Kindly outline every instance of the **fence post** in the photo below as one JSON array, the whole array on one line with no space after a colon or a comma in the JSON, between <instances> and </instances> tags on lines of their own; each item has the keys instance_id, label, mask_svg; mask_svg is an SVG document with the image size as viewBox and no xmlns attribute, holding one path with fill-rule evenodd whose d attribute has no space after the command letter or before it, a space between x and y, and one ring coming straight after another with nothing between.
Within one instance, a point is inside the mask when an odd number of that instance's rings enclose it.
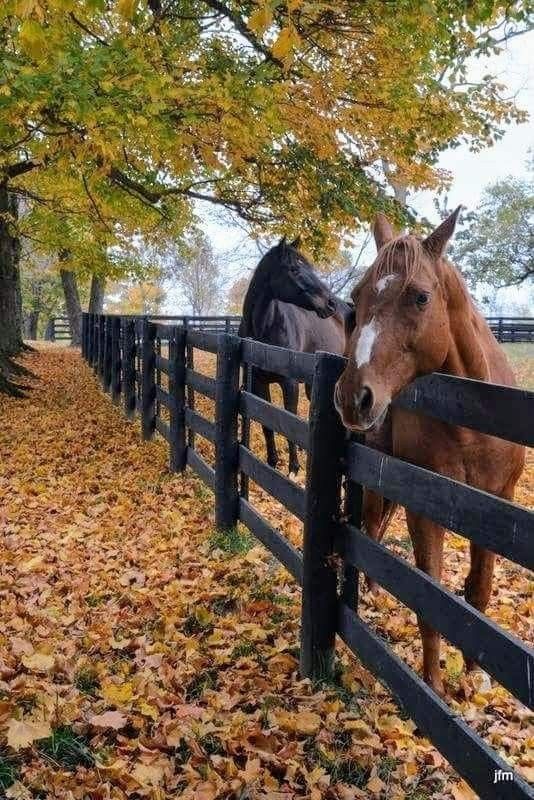
<instances>
[{"instance_id":1,"label":"fence post","mask_svg":"<svg viewBox=\"0 0 534 800\"><path fill-rule=\"evenodd\" d=\"M148 440L153 437L155 430L156 410L155 353L155 349L156 327L146 317L143 322L142 359L142 431L143 439Z\"/></svg>"},{"instance_id":2,"label":"fence post","mask_svg":"<svg viewBox=\"0 0 534 800\"><path fill-rule=\"evenodd\" d=\"M122 388L124 408L124 412L129 419L135 415L136 405L135 370L136 343L135 334L135 323L134 319L128 318L122 318L123 338L122 367Z\"/></svg>"},{"instance_id":3,"label":"fence post","mask_svg":"<svg viewBox=\"0 0 534 800\"><path fill-rule=\"evenodd\" d=\"M114 316L110 318L111 326L111 395L114 402L118 402L121 394L121 352L120 348L121 344L120 340L121 336L121 316Z\"/></svg>"},{"instance_id":4,"label":"fence post","mask_svg":"<svg viewBox=\"0 0 534 800\"><path fill-rule=\"evenodd\" d=\"M345 492L344 503L344 515L348 522L358 528L361 528L362 518L363 494L363 485L352 482L346 474L344 481ZM344 562L343 565L343 576L341 590L341 596L344 603L350 608L357 610L359 599L359 572L357 568ZM359 442L363 444L366 438L362 435L351 434L351 439Z\"/></svg>"},{"instance_id":5,"label":"fence post","mask_svg":"<svg viewBox=\"0 0 534 800\"><path fill-rule=\"evenodd\" d=\"M103 361L102 384L105 391L110 391L111 387L112 373L112 344L111 339L112 317L105 314L104 321L104 356Z\"/></svg>"},{"instance_id":6,"label":"fence post","mask_svg":"<svg viewBox=\"0 0 534 800\"><path fill-rule=\"evenodd\" d=\"M241 339L229 334L220 334L218 341L216 383L215 442L216 471L215 476L215 513L216 529L224 531L236 526L239 514L238 467L239 446L238 434L239 377L240 369Z\"/></svg>"},{"instance_id":7,"label":"fence post","mask_svg":"<svg viewBox=\"0 0 534 800\"><path fill-rule=\"evenodd\" d=\"M499 342L503 342L503 320L501 316L498 321L498 333L497 338Z\"/></svg>"},{"instance_id":8,"label":"fence post","mask_svg":"<svg viewBox=\"0 0 534 800\"><path fill-rule=\"evenodd\" d=\"M170 413L170 457L169 468L171 472L180 472L185 469L187 449L185 418L185 404L186 336L186 329L181 326L173 326L169 348L169 393L171 398Z\"/></svg>"},{"instance_id":9,"label":"fence post","mask_svg":"<svg viewBox=\"0 0 534 800\"><path fill-rule=\"evenodd\" d=\"M335 540L338 528L342 464L342 460L345 449L345 430L333 403L334 387L344 367L344 360L337 356L322 353L317 356L310 407L310 445L308 454L306 484L306 510L304 522L303 549L303 569L300 670L302 676L317 679L325 679L333 674L338 601L337 596L337 570L334 562Z\"/></svg>"}]
</instances>

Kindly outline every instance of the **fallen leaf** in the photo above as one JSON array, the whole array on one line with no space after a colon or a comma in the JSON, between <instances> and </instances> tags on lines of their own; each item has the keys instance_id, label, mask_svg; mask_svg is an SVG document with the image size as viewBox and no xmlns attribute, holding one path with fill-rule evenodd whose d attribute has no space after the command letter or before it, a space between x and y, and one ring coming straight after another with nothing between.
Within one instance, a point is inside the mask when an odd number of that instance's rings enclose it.
<instances>
[{"instance_id":1,"label":"fallen leaf","mask_svg":"<svg viewBox=\"0 0 534 800\"><path fill-rule=\"evenodd\" d=\"M90 715L88 719L89 724L95 727L107 728L111 728L115 730L118 730L126 726L128 721L125 715L118 711L107 711L99 715Z\"/></svg>"},{"instance_id":2,"label":"fallen leaf","mask_svg":"<svg viewBox=\"0 0 534 800\"><path fill-rule=\"evenodd\" d=\"M23 718L20 720L13 718L7 723L7 742L10 747L17 750L30 746L35 741L49 737L52 731L49 723L43 720L39 721L29 718Z\"/></svg>"}]
</instances>

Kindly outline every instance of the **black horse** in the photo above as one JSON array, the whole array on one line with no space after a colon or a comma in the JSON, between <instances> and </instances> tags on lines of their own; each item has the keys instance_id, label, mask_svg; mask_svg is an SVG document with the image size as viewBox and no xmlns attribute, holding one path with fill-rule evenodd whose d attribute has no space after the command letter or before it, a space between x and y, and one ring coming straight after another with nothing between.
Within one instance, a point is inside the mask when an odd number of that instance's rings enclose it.
<instances>
[{"instance_id":1,"label":"black horse","mask_svg":"<svg viewBox=\"0 0 534 800\"><path fill-rule=\"evenodd\" d=\"M326 285L319 279L312 266L298 250L299 238L288 244L284 238L263 256L253 275L244 300L242 319L238 335L269 344L304 352L324 351L343 354L345 347L345 328L352 311L351 306L333 295ZM270 384L275 383L280 385L286 410L297 414L299 386L296 380L254 368L251 377L251 392L270 402ZM267 450L267 462L274 467L279 463L273 430L263 427ZM288 441L289 455L289 473L297 472L299 468L296 445Z\"/></svg>"}]
</instances>

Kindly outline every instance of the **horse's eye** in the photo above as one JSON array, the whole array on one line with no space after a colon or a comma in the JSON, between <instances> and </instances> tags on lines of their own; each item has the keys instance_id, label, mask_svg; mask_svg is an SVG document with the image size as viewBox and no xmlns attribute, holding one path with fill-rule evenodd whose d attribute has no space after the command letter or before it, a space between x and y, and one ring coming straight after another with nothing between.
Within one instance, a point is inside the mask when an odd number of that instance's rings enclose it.
<instances>
[{"instance_id":1,"label":"horse's eye","mask_svg":"<svg viewBox=\"0 0 534 800\"><path fill-rule=\"evenodd\" d=\"M429 299L429 295L428 294L423 292L419 292L416 296L416 302L419 307L423 307L424 306L428 303Z\"/></svg>"}]
</instances>

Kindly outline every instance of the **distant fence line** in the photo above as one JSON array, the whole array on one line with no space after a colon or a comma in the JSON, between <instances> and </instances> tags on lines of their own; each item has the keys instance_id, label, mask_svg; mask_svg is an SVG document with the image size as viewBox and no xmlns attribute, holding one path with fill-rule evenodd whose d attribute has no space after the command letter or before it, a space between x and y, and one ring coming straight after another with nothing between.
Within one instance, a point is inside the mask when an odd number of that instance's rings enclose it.
<instances>
[{"instance_id":1,"label":"distant fence line","mask_svg":"<svg viewBox=\"0 0 534 800\"><path fill-rule=\"evenodd\" d=\"M121 402L128 418L140 413L143 439L151 439L156 432L168 443L170 470L180 472L188 466L215 492L215 526L226 531L241 522L262 542L302 587L300 669L302 676L320 679L332 674L336 634L392 692L424 733L484 800L523 800L534 797L531 787L515 772L511 781L495 782L496 771L511 772L510 766L449 708L358 614L358 574L363 572L424 619L530 708L534 708L534 652L525 644L443 586L361 532L362 486L366 486L526 568L534 568L534 512L518 505L366 447L362 439L348 439L333 404L333 389L346 360L331 354L304 354L240 338L226 331L235 325L235 318L209 319L187 319L187 325L142 317L83 314L82 353L116 403ZM534 447L534 393L435 373L412 383L395 402L401 407ZM249 448L248 427L251 418L290 439L308 452L305 490L258 458ZM247 390L251 368L267 369L312 385L309 422L255 396ZM285 539L254 507L247 492L250 479L304 523L302 552ZM194 363L194 350L216 354L216 378L200 373ZM196 393L215 402L214 422L201 415L195 408ZM197 452L197 435L215 446L215 463L213 467Z\"/></svg>"},{"instance_id":2,"label":"distant fence line","mask_svg":"<svg viewBox=\"0 0 534 800\"><path fill-rule=\"evenodd\" d=\"M486 317L492 331L499 342L506 343L534 342L534 317ZM241 317L237 316L206 316L196 317L188 315L172 316L150 316L150 319L167 321L187 325L188 321L197 326L201 325L205 331L204 321L210 330L212 323L215 331L219 330L219 326L229 326L226 332L237 331ZM69 340L71 336L68 316L57 316L50 318L44 334L45 339L56 341Z\"/></svg>"}]
</instances>

